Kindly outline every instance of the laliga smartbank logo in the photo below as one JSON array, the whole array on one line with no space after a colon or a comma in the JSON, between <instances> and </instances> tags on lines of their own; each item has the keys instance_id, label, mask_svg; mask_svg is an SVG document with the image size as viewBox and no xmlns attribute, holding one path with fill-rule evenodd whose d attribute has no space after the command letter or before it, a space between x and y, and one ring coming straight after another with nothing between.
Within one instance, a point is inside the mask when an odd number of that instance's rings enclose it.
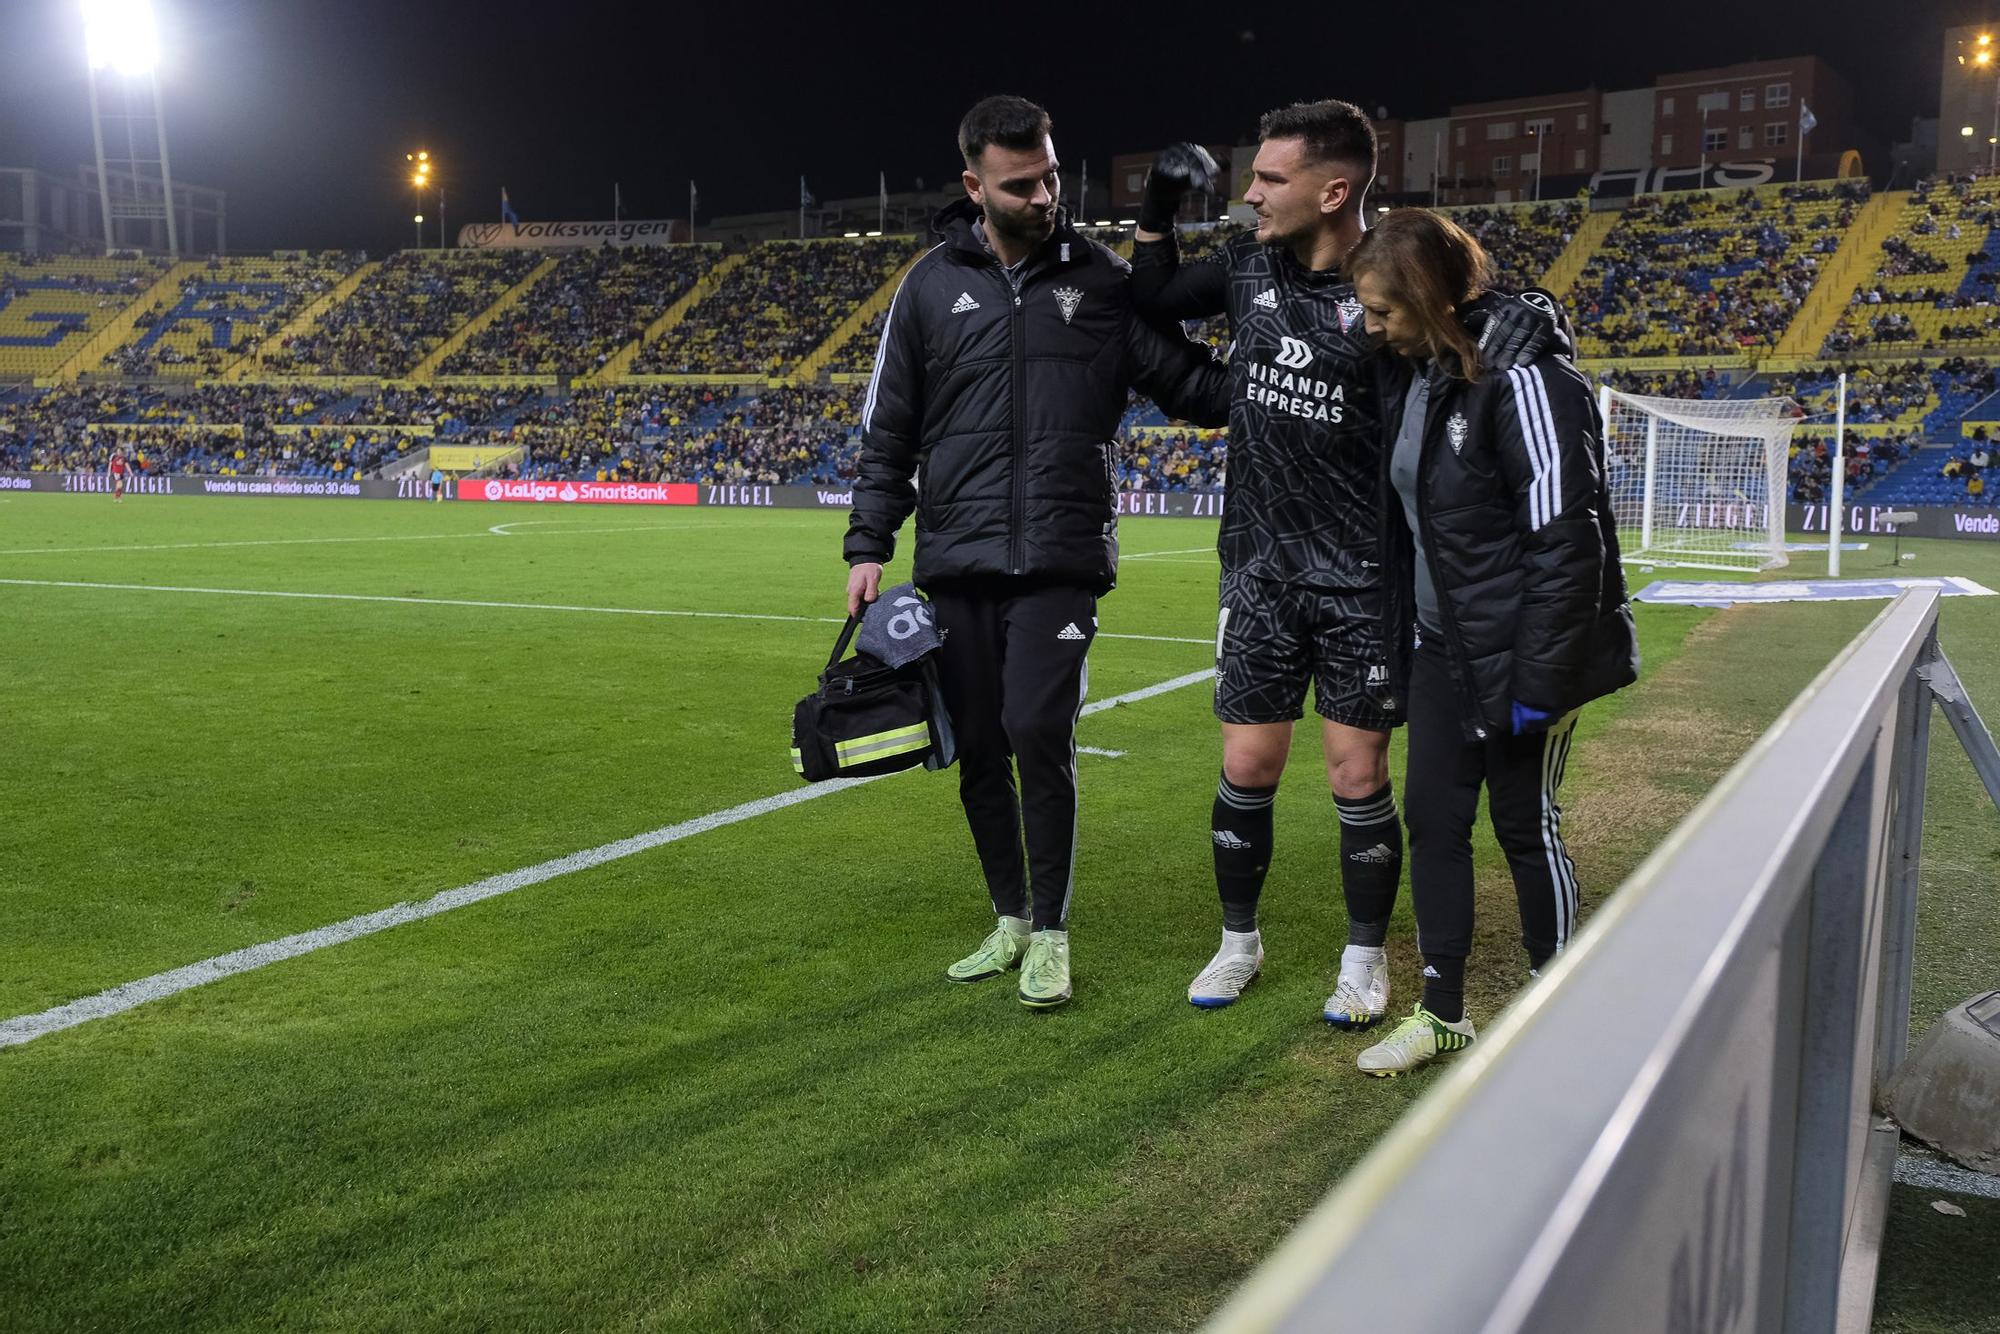
<instances>
[{"instance_id":1,"label":"laliga smartbank logo","mask_svg":"<svg viewBox=\"0 0 2000 1334\"><path fill-rule=\"evenodd\" d=\"M460 483L459 499L570 504L590 503L696 505L698 487L691 483L502 480L475 480Z\"/></svg>"}]
</instances>

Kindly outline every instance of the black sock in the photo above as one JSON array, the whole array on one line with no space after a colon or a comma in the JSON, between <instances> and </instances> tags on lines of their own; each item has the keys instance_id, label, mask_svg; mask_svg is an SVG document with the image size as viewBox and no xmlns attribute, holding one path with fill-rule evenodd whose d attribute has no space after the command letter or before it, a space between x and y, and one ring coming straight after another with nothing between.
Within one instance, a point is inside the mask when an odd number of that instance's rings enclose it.
<instances>
[{"instance_id":1,"label":"black sock","mask_svg":"<svg viewBox=\"0 0 2000 1334\"><path fill-rule=\"evenodd\" d=\"M1349 917L1349 945L1380 948L1384 943L1402 871L1403 833L1391 783L1385 783L1377 792L1359 798L1334 797L1340 823L1340 848L1342 883Z\"/></svg>"},{"instance_id":2,"label":"black sock","mask_svg":"<svg viewBox=\"0 0 2000 1334\"><path fill-rule=\"evenodd\" d=\"M1422 1007L1446 1023L1461 1022L1464 1016L1463 992L1465 960L1461 958L1426 956L1424 960Z\"/></svg>"},{"instance_id":3,"label":"black sock","mask_svg":"<svg viewBox=\"0 0 2000 1334\"><path fill-rule=\"evenodd\" d=\"M1225 776L1219 783L1212 811L1212 835L1215 875L1227 931L1246 932L1257 930L1257 906L1270 861L1273 841L1273 804L1277 787L1253 788L1234 785Z\"/></svg>"}]
</instances>

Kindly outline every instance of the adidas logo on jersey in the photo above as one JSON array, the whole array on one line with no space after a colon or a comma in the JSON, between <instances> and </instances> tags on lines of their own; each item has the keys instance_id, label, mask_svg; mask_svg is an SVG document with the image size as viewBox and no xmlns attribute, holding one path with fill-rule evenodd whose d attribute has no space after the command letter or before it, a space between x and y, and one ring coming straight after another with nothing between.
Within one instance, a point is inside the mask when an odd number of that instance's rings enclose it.
<instances>
[{"instance_id":1,"label":"adidas logo on jersey","mask_svg":"<svg viewBox=\"0 0 2000 1334\"><path fill-rule=\"evenodd\" d=\"M980 304L970 296L969 292L962 292L961 295L951 308L951 313L960 314L980 309Z\"/></svg>"},{"instance_id":2,"label":"adidas logo on jersey","mask_svg":"<svg viewBox=\"0 0 2000 1334\"><path fill-rule=\"evenodd\" d=\"M1385 843L1379 843L1372 847L1350 855L1348 859L1356 862L1376 864L1385 864L1395 860L1395 855Z\"/></svg>"},{"instance_id":3,"label":"adidas logo on jersey","mask_svg":"<svg viewBox=\"0 0 2000 1334\"><path fill-rule=\"evenodd\" d=\"M1055 636L1060 640L1079 641L1087 638L1075 623L1071 621Z\"/></svg>"},{"instance_id":4,"label":"adidas logo on jersey","mask_svg":"<svg viewBox=\"0 0 2000 1334\"><path fill-rule=\"evenodd\" d=\"M1232 831L1217 829L1212 831L1213 840L1216 845L1227 849L1236 850L1249 849L1252 845L1246 840L1242 839Z\"/></svg>"},{"instance_id":5,"label":"adidas logo on jersey","mask_svg":"<svg viewBox=\"0 0 2000 1334\"><path fill-rule=\"evenodd\" d=\"M1277 295L1274 288L1268 288L1255 295L1252 299L1254 305L1264 309L1275 310L1278 306Z\"/></svg>"}]
</instances>

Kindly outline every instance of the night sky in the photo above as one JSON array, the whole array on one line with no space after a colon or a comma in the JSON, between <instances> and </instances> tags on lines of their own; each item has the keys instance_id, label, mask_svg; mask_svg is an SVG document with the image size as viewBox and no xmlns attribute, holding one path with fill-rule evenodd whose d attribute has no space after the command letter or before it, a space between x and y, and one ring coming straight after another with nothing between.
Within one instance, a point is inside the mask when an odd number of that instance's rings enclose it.
<instances>
[{"instance_id":1,"label":"night sky","mask_svg":"<svg viewBox=\"0 0 2000 1334\"><path fill-rule=\"evenodd\" d=\"M402 169L404 151L426 145L443 166L450 224L496 220L503 183L523 220L609 217L613 183L622 183L626 217L684 217L690 176L700 184L700 217L794 206L801 172L821 199L874 193L878 168L895 191L954 178L953 129L965 106L990 91L1018 91L1050 107L1066 171L1087 157L1098 179L1114 155L1182 138L1247 143L1262 109L1304 97L1341 96L1406 119L1441 115L1451 103L1596 87L1646 86L1660 72L1807 53L1822 55L1853 84L1863 128L1881 144L1906 137L1911 115L1934 115L1941 28L2000 13L2000 4L1684 0L1670 5L1591 3L1376 4L1020 5L1009 29L983 3L603 5L571 0L412 3L404 0L155 0L165 53L163 82L175 175L227 190L231 250L361 246L378 253L406 244L414 194ZM92 158L80 20L73 0L0 0L0 163L67 174Z\"/></svg>"}]
</instances>

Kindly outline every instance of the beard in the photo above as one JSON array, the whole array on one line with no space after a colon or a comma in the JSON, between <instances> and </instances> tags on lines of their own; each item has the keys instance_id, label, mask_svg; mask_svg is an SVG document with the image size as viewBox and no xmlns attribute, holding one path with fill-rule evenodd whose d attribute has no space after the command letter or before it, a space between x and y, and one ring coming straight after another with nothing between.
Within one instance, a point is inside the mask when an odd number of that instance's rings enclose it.
<instances>
[{"instance_id":1,"label":"beard","mask_svg":"<svg viewBox=\"0 0 2000 1334\"><path fill-rule=\"evenodd\" d=\"M1031 245L1039 244L1052 234L1055 216L1055 205L1046 210L1031 209L1021 212L1009 212L993 208L989 205L984 212L987 228L1011 241Z\"/></svg>"}]
</instances>

